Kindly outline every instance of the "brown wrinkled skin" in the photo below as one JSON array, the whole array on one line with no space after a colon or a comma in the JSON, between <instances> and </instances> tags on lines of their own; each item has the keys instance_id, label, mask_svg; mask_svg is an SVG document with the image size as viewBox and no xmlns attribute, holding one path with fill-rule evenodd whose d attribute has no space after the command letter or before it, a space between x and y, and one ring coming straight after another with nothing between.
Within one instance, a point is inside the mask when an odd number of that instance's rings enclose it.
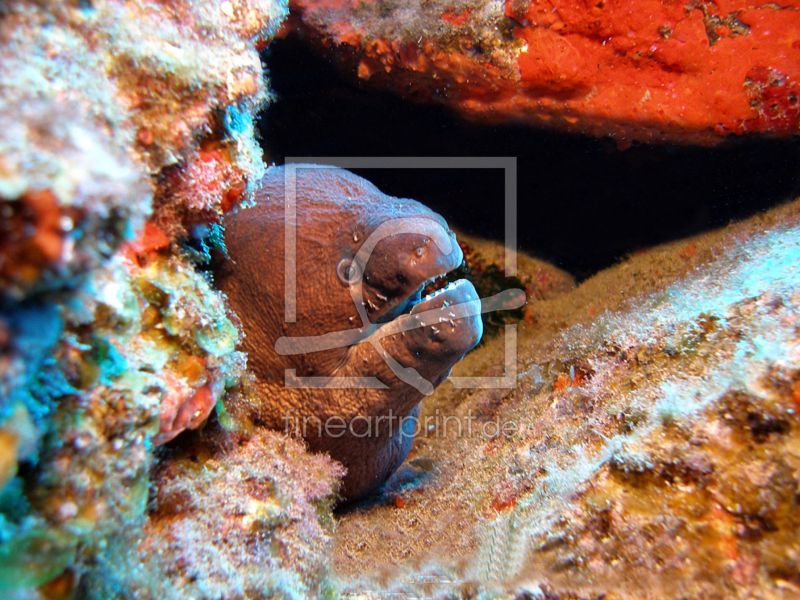
<instances>
[{"instance_id":1,"label":"brown wrinkled skin","mask_svg":"<svg viewBox=\"0 0 800 600\"><path fill-rule=\"evenodd\" d=\"M241 348L248 354L248 366L256 380L256 400L233 402L227 407L231 413L267 427L303 436L311 451L327 452L347 468L342 494L345 499L357 499L379 488L403 461L411 447L414 435L401 433L399 417L416 417L421 409L422 391L400 379L370 343L358 343L314 352L313 340L301 353L280 355L274 346L280 337L318 336L333 332L358 329L362 324L348 284L340 278L342 259L351 260L378 226L395 218L411 218L453 241L447 256L429 236L422 233L397 233L378 242L368 259L360 285L370 323L382 318L384 331L394 332L397 323L415 316L392 317L425 281L459 266L463 256L443 218L415 201L388 197L367 181L339 168L304 168L296 166L296 322L285 322L284 214L284 168L270 168L262 181L255 205L230 214L224 222L228 258L215 265L215 282L228 296L230 305L241 321L245 335ZM456 319L424 319L425 324L437 323L387 335L378 343L403 367L410 367L435 387L445 380L452 366L479 341L483 329L478 314ZM285 385L287 369L296 369L296 377L377 377L385 389L359 387L350 389L290 388ZM420 303L413 311L449 310L447 305L478 300L472 284L465 282ZM374 326L361 336L376 335Z\"/></svg>"}]
</instances>

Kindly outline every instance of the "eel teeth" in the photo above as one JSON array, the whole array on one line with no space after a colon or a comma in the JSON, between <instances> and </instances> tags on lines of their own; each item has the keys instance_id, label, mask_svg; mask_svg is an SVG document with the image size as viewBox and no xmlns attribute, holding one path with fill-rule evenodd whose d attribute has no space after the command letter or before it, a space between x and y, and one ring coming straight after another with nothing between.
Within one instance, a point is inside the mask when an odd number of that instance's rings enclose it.
<instances>
[{"instance_id":1,"label":"eel teeth","mask_svg":"<svg viewBox=\"0 0 800 600\"><path fill-rule=\"evenodd\" d=\"M452 289L456 286L458 282L449 282L446 286L435 291L425 297L424 299L430 299L436 297L444 292Z\"/></svg>"}]
</instances>

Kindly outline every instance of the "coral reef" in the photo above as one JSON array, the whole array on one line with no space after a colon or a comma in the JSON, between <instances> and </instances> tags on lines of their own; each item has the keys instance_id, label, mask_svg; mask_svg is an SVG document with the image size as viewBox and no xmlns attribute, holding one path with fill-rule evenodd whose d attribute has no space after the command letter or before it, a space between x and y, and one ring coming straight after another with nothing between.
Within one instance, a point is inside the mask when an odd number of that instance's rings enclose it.
<instances>
[{"instance_id":1,"label":"coral reef","mask_svg":"<svg viewBox=\"0 0 800 600\"><path fill-rule=\"evenodd\" d=\"M0 127L4 133L0 141L0 207L3 217L0 245L0 282L4 295L19 300L37 292L52 290L75 283L75 279L103 263L130 232L141 228L150 210L151 188L145 174L118 139L122 132L110 132L93 121L78 101L23 98L16 101L5 101L0 109ZM0 69L5 82L13 77L5 54L8 48L4 46Z\"/></svg>"},{"instance_id":2,"label":"coral reef","mask_svg":"<svg viewBox=\"0 0 800 600\"><path fill-rule=\"evenodd\" d=\"M323 0L294 0L292 6L298 28L342 64L346 71L374 86L391 89L405 98L445 104L467 117L488 121L520 121L557 130L614 137L622 148L637 141L715 144L729 136L756 132L786 137L796 134L800 125L800 44L800 15L797 3L697 2L666 4L657 0L587 2L563 0L508 0L502 3L477 0L343 2Z\"/></svg>"},{"instance_id":3,"label":"coral reef","mask_svg":"<svg viewBox=\"0 0 800 600\"><path fill-rule=\"evenodd\" d=\"M121 241L139 229L151 210L152 196L149 173L159 174L174 164L197 189L197 170L185 166L208 161L208 145L218 144L221 168L236 172L231 185L241 191L242 181L256 181L262 172L261 155L252 137L252 115L266 97L256 45L269 37L284 13L280 3L211 2L150 4L107 1L90 4L17 2L6 3L0 11L2 94L0 156L0 194L4 219L0 250L3 292L20 299L29 293L59 287L107 259ZM161 195L156 204L181 203L190 214L222 212L227 194L187 188L185 195L168 200Z\"/></svg>"},{"instance_id":4,"label":"coral reef","mask_svg":"<svg viewBox=\"0 0 800 600\"><path fill-rule=\"evenodd\" d=\"M331 495L343 470L325 456L309 454L296 442L274 432L262 431L238 447L219 439L220 446L212 452L207 444L162 464L155 478L157 509L150 514L138 544L138 555L120 563L113 551L101 556L107 567L84 579L81 592L94 598L107 598L122 587L130 597L159 599L186 598L311 598L333 593L327 578L327 567L322 550L329 546L330 519L320 523L318 514L329 514ZM148 565L147 569L136 568L142 564Z\"/></svg>"},{"instance_id":5,"label":"coral reef","mask_svg":"<svg viewBox=\"0 0 800 600\"><path fill-rule=\"evenodd\" d=\"M444 387L420 415L428 434L419 437L406 465L386 485L383 496L340 518L334 540L333 571L345 592L471 597L484 592L499 597L565 598L792 598L799 594L797 492L800 475L798 432L800 273L797 267L800 202L796 202L719 231L642 252L555 298L530 301L537 327L519 323L514 387L471 391ZM453 373L495 375L508 348L499 337L465 359Z\"/></svg>"},{"instance_id":6,"label":"coral reef","mask_svg":"<svg viewBox=\"0 0 800 600\"><path fill-rule=\"evenodd\" d=\"M798 531L800 368L799 201L721 231L641 252L576 287L565 273L521 256L517 279L501 278L502 253L477 240L465 240L466 273L483 295L522 285L530 298L525 310L491 323L497 333L456 367L456 375L497 377L502 387L470 390L443 385L425 406L417 445L380 494L332 518L342 467L276 432L257 431L231 419L223 402L254 403L239 321L198 266L220 242L219 221L234 204L250 202L264 168L253 133L253 116L269 97L258 53L274 34L288 8L278 0L78 1L21 0L0 5L0 563L0 597L16 600L325 597L355 593L393 593L452 597L617 598L792 598L800 594ZM665 6L654 12L619 3L574 7L510 1L506 4L296 4L301 29L347 54L359 76L412 97L441 100L471 115L521 118L565 130L614 135L623 146L632 139L715 142L732 133L797 133L797 12L791 4Z\"/></svg>"},{"instance_id":7,"label":"coral reef","mask_svg":"<svg viewBox=\"0 0 800 600\"><path fill-rule=\"evenodd\" d=\"M144 597L149 583L164 577L154 558L136 551L146 523L155 449L183 431L201 426L226 392L241 383L247 357L234 350L241 337L237 322L195 264L208 249L197 252L183 242L197 227L216 222L233 203L249 199L264 167L253 133L253 115L268 97L258 51L272 36L287 8L279 1L150 2L99 1L95 2L9 2L0 7L0 210L3 215L0 258L0 596L12 598ZM333 489L336 470L323 464L318 487L282 508L310 543L322 539L314 528L325 514L322 498ZM321 550L321 543L275 567L275 578L311 580L309 552ZM246 446L252 460L292 453L298 469L317 463L303 461L301 449L264 443L258 453ZM276 467L283 492L301 473ZM96 583L120 575L113 591ZM299 538L284 538L287 549L300 548ZM130 568L127 574L115 570L119 564ZM307 507L318 502L319 514Z\"/></svg>"}]
</instances>

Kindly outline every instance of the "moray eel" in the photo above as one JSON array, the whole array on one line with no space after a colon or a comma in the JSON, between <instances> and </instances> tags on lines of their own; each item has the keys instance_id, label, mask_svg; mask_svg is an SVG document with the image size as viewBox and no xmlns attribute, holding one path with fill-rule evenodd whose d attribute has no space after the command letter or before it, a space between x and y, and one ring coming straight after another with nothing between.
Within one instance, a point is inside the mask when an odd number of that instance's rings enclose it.
<instances>
[{"instance_id":1,"label":"moray eel","mask_svg":"<svg viewBox=\"0 0 800 600\"><path fill-rule=\"evenodd\" d=\"M343 169L310 165L270 168L260 183L255 202L228 215L224 220L226 259L214 266L214 277L240 321L245 335L241 347L248 355L248 368L255 378L255 397L229 404L227 410L256 424L302 436L311 451L327 453L347 468L341 495L349 501L377 490L405 459L413 440L422 398L445 380L453 366L481 339L480 301L472 284L463 279L421 299L420 292L427 283L460 266L464 256L444 218L415 201L387 196L369 182ZM286 253L292 259L287 273Z\"/></svg>"}]
</instances>

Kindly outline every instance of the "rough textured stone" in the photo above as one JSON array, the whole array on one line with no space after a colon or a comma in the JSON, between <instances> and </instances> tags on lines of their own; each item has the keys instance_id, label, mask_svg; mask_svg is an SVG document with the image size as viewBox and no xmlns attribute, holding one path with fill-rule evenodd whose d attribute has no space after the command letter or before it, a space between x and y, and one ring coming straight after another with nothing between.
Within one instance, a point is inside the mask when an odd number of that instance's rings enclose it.
<instances>
[{"instance_id":1,"label":"rough textured stone","mask_svg":"<svg viewBox=\"0 0 800 600\"><path fill-rule=\"evenodd\" d=\"M389 481L382 497L341 517L335 536L334 571L345 591L462 597L543 598L794 598L800 589L797 504L800 379L800 272L797 266L800 199L770 213L727 228L639 253L559 296L529 302L537 325L524 322L517 325L516 369L503 359L508 351L502 335L468 356L452 375L512 376L511 388L461 390L443 386L421 414L422 430L405 466Z\"/></svg>"},{"instance_id":2,"label":"rough textured stone","mask_svg":"<svg viewBox=\"0 0 800 600\"><path fill-rule=\"evenodd\" d=\"M336 0L294 0L297 25L362 80L412 99L444 103L467 117L489 121L521 121L558 130L614 137L623 148L635 140L714 144L733 134L762 133L777 136L794 136L800 126L800 16L796 0L777 3L736 1L667 3L656 0L508 0L504 3L470 0L343 2Z\"/></svg>"},{"instance_id":3,"label":"rough textured stone","mask_svg":"<svg viewBox=\"0 0 800 600\"><path fill-rule=\"evenodd\" d=\"M286 3L270 0L229 0L209 2L21 1L0 4L0 378L0 595L4 598L90 598L92 575L103 580L103 555L157 580L161 574L133 556L149 499L153 449L185 430L199 427L228 388L240 384L246 358L234 349L240 333L220 294L214 290L191 258L204 253L179 247L178 239L198 224L214 221L234 202L248 197L265 166L253 134L253 118L268 96L258 52L286 13ZM119 585L114 597L143 597L144 591ZM106 589L95 597L111 597Z\"/></svg>"}]
</instances>

